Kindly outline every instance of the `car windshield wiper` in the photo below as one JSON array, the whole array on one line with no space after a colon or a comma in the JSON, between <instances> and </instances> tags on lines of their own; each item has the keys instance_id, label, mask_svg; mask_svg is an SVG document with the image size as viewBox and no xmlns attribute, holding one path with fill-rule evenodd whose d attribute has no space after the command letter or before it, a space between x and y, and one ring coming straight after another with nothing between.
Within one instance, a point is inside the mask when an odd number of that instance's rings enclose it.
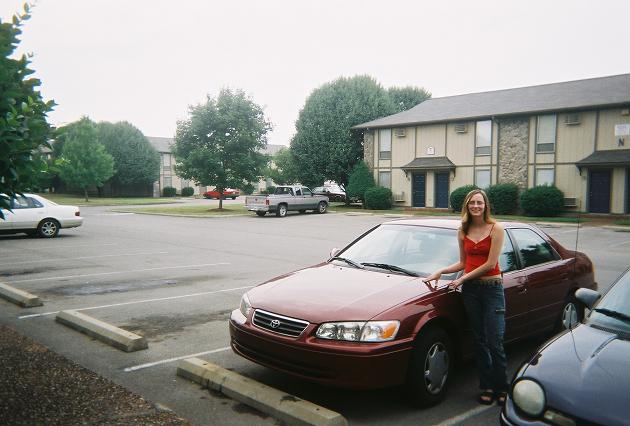
<instances>
[{"instance_id":1,"label":"car windshield wiper","mask_svg":"<svg viewBox=\"0 0 630 426\"><path fill-rule=\"evenodd\" d=\"M412 271L402 268L398 266L389 264L382 263L378 263L364 262L366 263L361 263L361 265L366 266L373 267L390 270L391 271L400 272L410 276L418 276L420 275Z\"/></svg>"},{"instance_id":2,"label":"car windshield wiper","mask_svg":"<svg viewBox=\"0 0 630 426\"><path fill-rule=\"evenodd\" d=\"M364 267L359 264L358 263L346 258L338 256L335 256L330 259L331 260L339 260L344 262L356 268L360 269L364 269Z\"/></svg>"},{"instance_id":3,"label":"car windshield wiper","mask_svg":"<svg viewBox=\"0 0 630 426\"><path fill-rule=\"evenodd\" d=\"M604 315L629 322L630 322L630 316L623 313L612 310L611 310L604 308L595 308L594 311L600 313Z\"/></svg>"}]
</instances>

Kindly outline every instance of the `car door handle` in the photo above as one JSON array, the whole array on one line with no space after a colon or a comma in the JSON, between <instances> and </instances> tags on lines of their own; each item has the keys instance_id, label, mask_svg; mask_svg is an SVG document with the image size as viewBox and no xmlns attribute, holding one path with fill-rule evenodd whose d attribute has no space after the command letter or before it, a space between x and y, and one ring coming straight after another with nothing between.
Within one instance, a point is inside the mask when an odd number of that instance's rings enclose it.
<instances>
[{"instance_id":1,"label":"car door handle","mask_svg":"<svg viewBox=\"0 0 630 426\"><path fill-rule=\"evenodd\" d=\"M527 287L523 284L519 285L517 285L518 292L519 294L523 294L527 292Z\"/></svg>"}]
</instances>

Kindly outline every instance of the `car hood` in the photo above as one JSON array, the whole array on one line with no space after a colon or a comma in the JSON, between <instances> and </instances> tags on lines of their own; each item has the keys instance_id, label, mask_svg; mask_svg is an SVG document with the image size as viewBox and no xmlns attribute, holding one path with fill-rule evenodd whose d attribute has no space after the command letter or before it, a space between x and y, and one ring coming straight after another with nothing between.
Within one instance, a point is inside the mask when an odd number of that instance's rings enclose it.
<instances>
[{"instance_id":1,"label":"car hood","mask_svg":"<svg viewBox=\"0 0 630 426\"><path fill-rule=\"evenodd\" d=\"M615 334L586 325L580 325L571 332L566 332L540 351L523 373L523 376L534 378L544 387L549 407L598 423L611 425L622 424L627 421L627 408L630 403L630 341L621 338Z\"/></svg>"},{"instance_id":2,"label":"car hood","mask_svg":"<svg viewBox=\"0 0 630 426\"><path fill-rule=\"evenodd\" d=\"M368 320L380 313L405 301L429 292L428 286L422 282L422 278L390 273L384 273L324 263L275 278L252 289L247 294L253 307L292 317L306 320L313 323L332 321Z\"/></svg>"}]
</instances>

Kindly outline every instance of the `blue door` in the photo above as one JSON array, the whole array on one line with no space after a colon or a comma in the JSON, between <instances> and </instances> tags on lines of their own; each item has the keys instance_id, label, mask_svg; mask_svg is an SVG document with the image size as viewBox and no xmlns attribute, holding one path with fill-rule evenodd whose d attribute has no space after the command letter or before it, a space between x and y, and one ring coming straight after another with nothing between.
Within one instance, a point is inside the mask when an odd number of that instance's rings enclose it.
<instances>
[{"instance_id":1,"label":"blue door","mask_svg":"<svg viewBox=\"0 0 630 426\"><path fill-rule=\"evenodd\" d=\"M412 207L425 207L426 189L426 173L413 173L412 198Z\"/></svg>"},{"instance_id":2,"label":"blue door","mask_svg":"<svg viewBox=\"0 0 630 426\"><path fill-rule=\"evenodd\" d=\"M449 196L449 172L439 172L435 174L435 207L440 208L448 208Z\"/></svg>"},{"instance_id":3,"label":"blue door","mask_svg":"<svg viewBox=\"0 0 630 426\"><path fill-rule=\"evenodd\" d=\"M611 170L589 170L589 185L588 196L589 206L588 211L592 213L610 213L611 185Z\"/></svg>"}]
</instances>

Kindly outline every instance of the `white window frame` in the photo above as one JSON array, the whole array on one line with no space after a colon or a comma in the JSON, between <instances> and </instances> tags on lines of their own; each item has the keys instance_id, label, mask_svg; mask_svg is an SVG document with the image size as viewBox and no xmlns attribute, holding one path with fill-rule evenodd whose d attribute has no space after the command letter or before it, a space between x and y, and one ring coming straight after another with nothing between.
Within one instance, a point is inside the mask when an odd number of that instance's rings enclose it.
<instances>
[{"instance_id":1,"label":"white window frame","mask_svg":"<svg viewBox=\"0 0 630 426\"><path fill-rule=\"evenodd\" d=\"M556 144L557 114L548 114L546 115L541 115L537 116L536 133L536 153L554 153ZM545 131L541 131L542 126L546 125L550 127Z\"/></svg>"},{"instance_id":2,"label":"white window frame","mask_svg":"<svg viewBox=\"0 0 630 426\"><path fill-rule=\"evenodd\" d=\"M474 177L475 181L475 185L482 189L486 188L492 184L492 180L491 171L490 169L476 169L475 172ZM480 182L479 175L481 173L487 173L487 185L483 186Z\"/></svg>"},{"instance_id":3,"label":"white window frame","mask_svg":"<svg viewBox=\"0 0 630 426\"><path fill-rule=\"evenodd\" d=\"M485 120L481 121L477 121L475 124L475 156L490 156L492 153L492 120ZM483 135L483 138L479 137Z\"/></svg>"},{"instance_id":4,"label":"white window frame","mask_svg":"<svg viewBox=\"0 0 630 426\"><path fill-rule=\"evenodd\" d=\"M162 161L163 169L170 169L171 165L171 154L169 153L163 153L162 156Z\"/></svg>"},{"instance_id":5,"label":"white window frame","mask_svg":"<svg viewBox=\"0 0 630 426\"><path fill-rule=\"evenodd\" d=\"M172 177L170 176L166 176L163 178L164 186L165 187L173 187L172 181Z\"/></svg>"},{"instance_id":6,"label":"white window frame","mask_svg":"<svg viewBox=\"0 0 630 426\"><path fill-rule=\"evenodd\" d=\"M536 186L548 184L550 186L555 184L555 172L554 168L548 167L537 167L535 170L535 184ZM551 174L551 180L547 179L542 179L541 173L548 173L550 172Z\"/></svg>"},{"instance_id":7,"label":"white window frame","mask_svg":"<svg viewBox=\"0 0 630 426\"><path fill-rule=\"evenodd\" d=\"M379 171L379 186L385 187L391 189L391 171ZM387 185L382 182L386 181Z\"/></svg>"},{"instance_id":8,"label":"white window frame","mask_svg":"<svg viewBox=\"0 0 630 426\"><path fill-rule=\"evenodd\" d=\"M384 160L391 159L392 135L391 129L379 129L379 158Z\"/></svg>"}]
</instances>

